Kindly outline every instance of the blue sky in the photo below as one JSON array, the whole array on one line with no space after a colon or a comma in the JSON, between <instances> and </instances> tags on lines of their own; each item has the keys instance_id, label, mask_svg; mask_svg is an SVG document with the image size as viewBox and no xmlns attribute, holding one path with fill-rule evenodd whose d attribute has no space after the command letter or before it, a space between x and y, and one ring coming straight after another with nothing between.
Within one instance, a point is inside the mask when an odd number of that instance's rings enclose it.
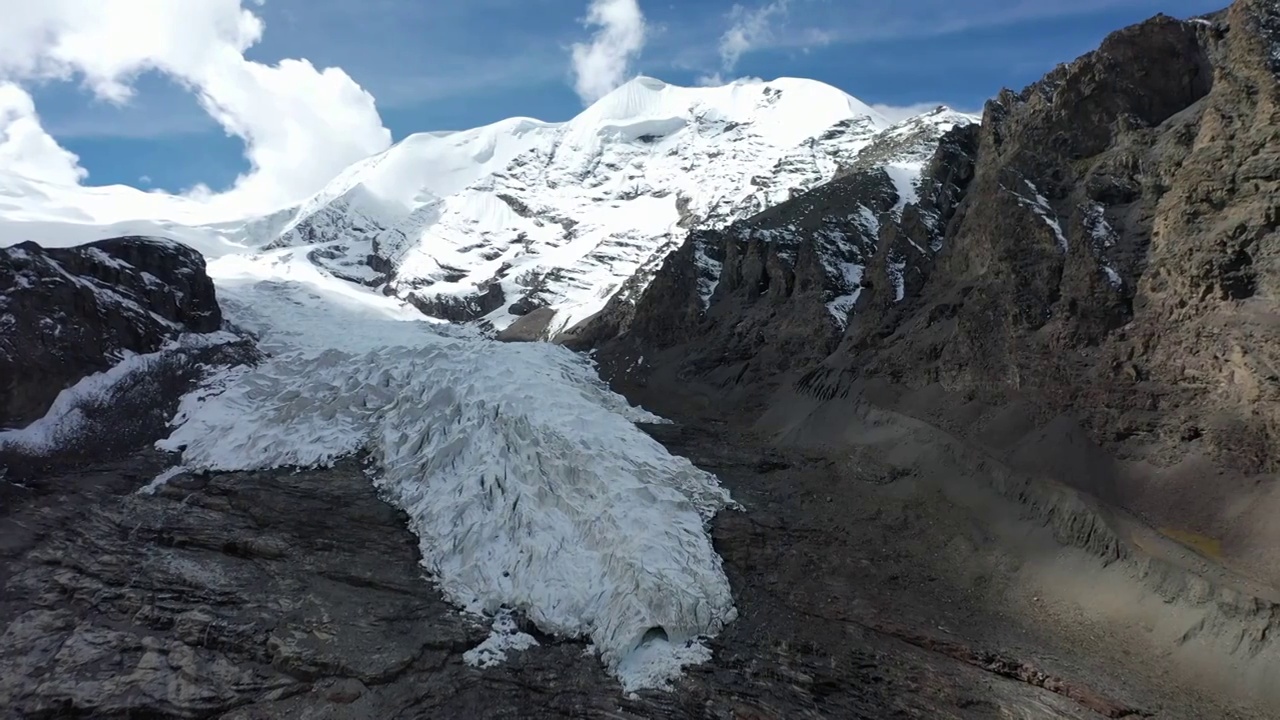
<instances>
[{"instance_id":1,"label":"blue sky","mask_svg":"<svg viewBox=\"0 0 1280 720\"><path fill-rule=\"evenodd\" d=\"M1002 87L1022 88L1059 63L1091 50L1109 31L1161 12L1182 17L1218 10L1225 0L851 0L772 0L786 9L766 16L769 21L732 68L725 68L719 42L734 21L769 4L749 2L733 17L733 2L723 0L639 0L650 31L633 70L679 84L693 84L706 75L815 78L836 86L867 102L900 105L941 102L972 111ZM246 3L266 24L263 40L245 53L248 59L270 64L289 57L307 58L317 66L339 66L376 98L383 122L397 140L415 131L466 128L517 115L564 121L582 109L571 78L568 47L590 37L582 23L587 0L268 0L260 7ZM219 190L247 168L242 145L204 112L190 92L162 75L148 74L134 83L138 93L120 108L94 99L73 82L49 82L31 88L45 128L65 147L78 154L92 184L121 183L179 191L200 182Z\"/></svg>"}]
</instances>

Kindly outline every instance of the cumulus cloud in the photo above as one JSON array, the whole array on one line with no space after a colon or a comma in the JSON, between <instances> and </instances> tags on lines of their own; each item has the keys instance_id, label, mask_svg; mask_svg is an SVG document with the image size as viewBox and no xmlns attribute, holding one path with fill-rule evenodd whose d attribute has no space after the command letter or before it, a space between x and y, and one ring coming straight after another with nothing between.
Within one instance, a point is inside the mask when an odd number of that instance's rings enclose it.
<instances>
[{"instance_id":1,"label":"cumulus cloud","mask_svg":"<svg viewBox=\"0 0 1280 720\"><path fill-rule=\"evenodd\" d=\"M0 81L0 167L20 175L41 181L60 184L76 184L86 177L87 173L79 164L79 157L59 145L42 127L31 95L18 85Z\"/></svg>"},{"instance_id":2,"label":"cumulus cloud","mask_svg":"<svg viewBox=\"0 0 1280 720\"><path fill-rule=\"evenodd\" d=\"M590 43L577 43L572 46L572 68L575 80L575 89L584 103L591 103L607 94L629 79L632 65L645 43L647 29L645 18L636 0L592 0L584 24L597 29Z\"/></svg>"},{"instance_id":3,"label":"cumulus cloud","mask_svg":"<svg viewBox=\"0 0 1280 720\"><path fill-rule=\"evenodd\" d=\"M382 123L373 98L340 68L317 69L306 60L285 60L272 66L245 59L244 52L261 39L265 25L238 0L43 0L36 2L6 2L6 22L0 25L0 78L12 89L16 81L78 80L98 98L115 103L127 103L133 95L132 82L143 73L154 71L166 74L194 92L202 105L229 133L244 140L250 168L226 194L197 193L210 202L251 211L270 210L306 198L350 163L389 147L391 136ZM7 104L18 109L0 116L0 131L10 146L17 132L30 152L21 163L22 172L71 182L85 177L73 155L60 148L39 126L27 92L25 106L10 89Z\"/></svg>"}]
</instances>

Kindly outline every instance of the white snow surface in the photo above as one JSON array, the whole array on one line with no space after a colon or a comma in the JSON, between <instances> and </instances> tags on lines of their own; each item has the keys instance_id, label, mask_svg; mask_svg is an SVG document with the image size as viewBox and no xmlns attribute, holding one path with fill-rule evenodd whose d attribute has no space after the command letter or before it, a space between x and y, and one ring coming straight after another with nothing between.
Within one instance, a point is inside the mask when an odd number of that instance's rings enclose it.
<instances>
[{"instance_id":1,"label":"white snow surface","mask_svg":"<svg viewBox=\"0 0 1280 720\"><path fill-rule=\"evenodd\" d=\"M507 611L521 612L548 634L589 638L606 664L627 688L659 686L701 651L690 650L736 617L729 586L705 525L730 499L715 477L672 455L632 423L654 418L607 389L586 359L552 344L499 344L466 329L430 323L401 302L333 278L306 260L306 249L284 247L259 258L227 256L209 263L229 320L258 334L269 359L259 366L219 377L220 385L185 397L171 435L158 446L181 452L180 465L194 472L325 465L365 449L376 463L375 483L391 502L405 510L420 541L424 563L447 597L465 610L490 616Z\"/></svg>"},{"instance_id":2,"label":"white snow surface","mask_svg":"<svg viewBox=\"0 0 1280 720\"><path fill-rule=\"evenodd\" d=\"M498 665L507 659L508 653L526 650L539 644L533 636L519 630L512 612L504 610L497 613L494 617L490 636L478 646L464 653L464 661L473 667L488 668Z\"/></svg>"},{"instance_id":3,"label":"white snow surface","mask_svg":"<svg viewBox=\"0 0 1280 720\"><path fill-rule=\"evenodd\" d=\"M526 125L517 140L496 145L488 139L491 128L429 139L433 142L475 143L475 159L498 167L447 194L431 191L400 204L399 212L379 215L380 231L372 231L381 251L397 266L396 292L425 297L475 295L486 283L501 282L508 303L534 290L558 313L549 331L553 333L596 313L689 215L713 228L753 214L834 176L839 159L856 153L889 123L851 96L817 82L784 78L767 83L743 82L716 88L683 88L640 77L613 92L565 124ZM515 319L500 308L485 317L500 329ZM387 185L413 188L417 178L398 178ZM386 153L391 158L412 151L399 145Z\"/></svg>"},{"instance_id":4,"label":"white snow surface","mask_svg":"<svg viewBox=\"0 0 1280 720\"><path fill-rule=\"evenodd\" d=\"M35 454L47 454L59 451L82 435L85 429L86 419L82 409L86 406L109 401L122 385L138 374L148 372L154 364L164 361L172 351L178 348L208 347L237 340L233 334L224 331L205 334L185 334L165 344L161 349L151 353L140 354L124 350L115 365L104 371L89 375L59 393L45 416L22 428L0 430L0 449L11 448Z\"/></svg>"},{"instance_id":5,"label":"white snow surface","mask_svg":"<svg viewBox=\"0 0 1280 720\"><path fill-rule=\"evenodd\" d=\"M530 292L557 311L551 333L593 314L633 275L691 221L714 227L751 215L825 181L891 124L873 109L831 86L809 80L740 81L720 87L680 87L643 77L630 81L564 124L517 117L473 130L413 134L385 152L350 166L307 202L259 217L237 217L225 206L125 187L62 187L0 173L0 245L33 239L44 244L72 245L109 235L144 234L180 239L211 258L260 248L342 242L352 264L363 264L371 246L396 269L392 288L400 296L460 298L479 295L488 284L500 283L506 300L485 318L499 330L516 319L505 308ZM377 285L377 273L352 271L346 275Z\"/></svg>"}]
</instances>

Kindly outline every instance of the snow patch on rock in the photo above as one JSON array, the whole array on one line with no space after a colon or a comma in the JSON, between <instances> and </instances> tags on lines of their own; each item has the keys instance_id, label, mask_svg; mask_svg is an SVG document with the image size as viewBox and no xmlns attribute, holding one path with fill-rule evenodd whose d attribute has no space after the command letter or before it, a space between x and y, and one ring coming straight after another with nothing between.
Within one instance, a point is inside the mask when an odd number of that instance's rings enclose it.
<instances>
[{"instance_id":1,"label":"snow patch on rock","mask_svg":"<svg viewBox=\"0 0 1280 720\"><path fill-rule=\"evenodd\" d=\"M1040 216L1053 232L1060 249L1065 254L1068 250L1068 242L1060 223L1046 197L1041 194L1034 184L1027 180L1023 180L1031 194L1031 198L1015 194L1021 204L1027 207Z\"/></svg>"},{"instance_id":2,"label":"snow patch on rock","mask_svg":"<svg viewBox=\"0 0 1280 720\"><path fill-rule=\"evenodd\" d=\"M45 455L59 451L83 436L88 421L83 410L88 407L108 403L131 384L132 379L150 372L159 364L167 361L176 350L209 347L238 341L239 337L227 332L216 332L206 334L186 333L165 344L161 349L154 352L141 354L126 350L122 351L116 364L104 371L89 375L61 391L45 415L25 427L0 431L0 449L15 450L35 455Z\"/></svg>"},{"instance_id":3,"label":"snow patch on rock","mask_svg":"<svg viewBox=\"0 0 1280 720\"><path fill-rule=\"evenodd\" d=\"M519 630L513 614L508 610L500 610L493 618L491 635L478 646L464 653L464 661L471 666L482 668L494 667L505 661L509 653L522 651L540 645L534 637Z\"/></svg>"}]
</instances>

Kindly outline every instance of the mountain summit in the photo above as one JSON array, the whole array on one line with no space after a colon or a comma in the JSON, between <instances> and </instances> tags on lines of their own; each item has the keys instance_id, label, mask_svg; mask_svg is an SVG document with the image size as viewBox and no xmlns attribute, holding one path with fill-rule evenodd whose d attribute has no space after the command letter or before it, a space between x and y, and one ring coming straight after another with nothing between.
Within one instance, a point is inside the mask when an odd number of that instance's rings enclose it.
<instances>
[{"instance_id":1,"label":"mountain summit","mask_svg":"<svg viewBox=\"0 0 1280 720\"><path fill-rule=\"evenodd\" d=\"M482 320L501 330L522 316L544 307L536 335L550 336L598 312L625 281L657 263L678 245L685 230L695 226L717 227L754 214L835 177L866 148L898 129L866 104L834 88L815 81L785 78L767 82L740 82L714 88L685 88L642 76L628 82L566 123L554 125L520 117L470 131L414 135L382 154L351 168L313 199L297 209L281 228L264 228L275 246L323 244L322 261L334 272L402 297L429 315L456 322ZM924 148L954 123L971 121L966 115L930 113L931 132L915 138Z\"/></svg>"},{"instance_id":2,"label":"mountain summit","mask_svg":"<svg viewBox=\"0 0 1280 720\"><path fill-rule=\"evenodd\" d=\"M430 316L454 322L480 321L499 330L538 310L533 336L549 337L595 314L634 275L633 291L693 226L716 228L757 213L838 176L861 161L901 166L895 174L907 196L924 158L943 131L976 119L941 108L895 126L861 100L813 80L740 81L720 87L682 87L638 76L563 124L518 117L471 130L412 134L388 150L349 167L314 196L295 207L253 218L203 216L196 201L126 188L50 188L22 178L3 178L12 200L0 213L0 237L11 242L35 237L76 242L122 233L167 235L190 243L210 257L246 247L268 250L315 245L309 258L333 274L403 299Z\"/></svg>"}]
</instances>

